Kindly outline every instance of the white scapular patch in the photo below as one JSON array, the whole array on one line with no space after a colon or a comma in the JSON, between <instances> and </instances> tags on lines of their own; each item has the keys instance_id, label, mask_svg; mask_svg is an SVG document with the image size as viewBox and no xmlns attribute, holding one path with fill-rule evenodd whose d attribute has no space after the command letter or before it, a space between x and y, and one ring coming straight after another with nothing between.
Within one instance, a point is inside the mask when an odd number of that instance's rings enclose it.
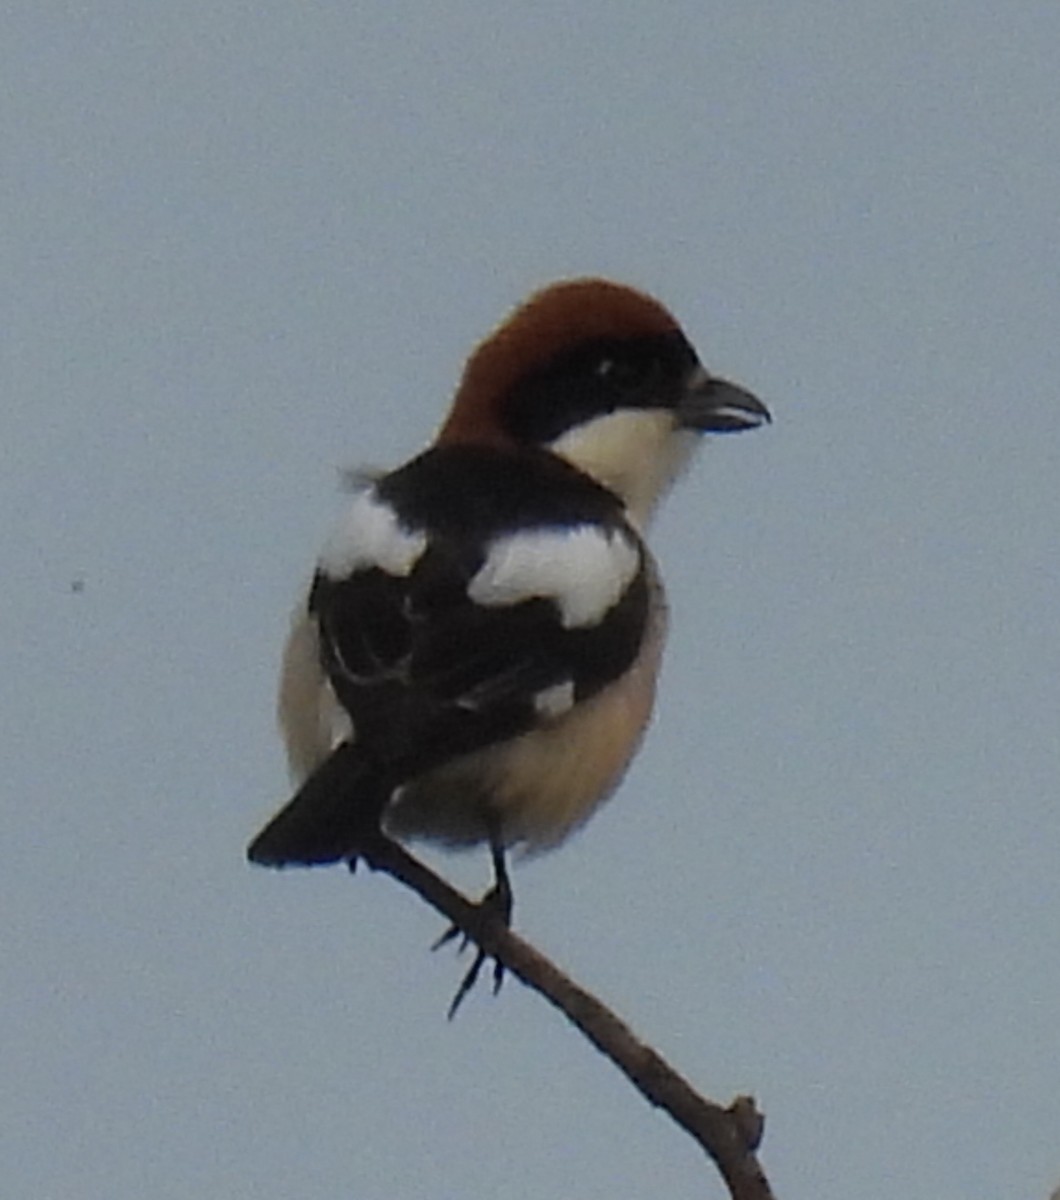
<instances>
[{"instance_id":1,"label":"white scapular patch","mask_svg":"<svg viewBox=\"0 0 1060 1200\"><path fill-rule=\"evenodd\" d=\"M620 599L640 568L640 550L624 532L587 524L566 528L539 528L501 536L490 545L485 562L467 586L470 600L486 607L511 606L530 599L543 598L556 602L564 628L580 628L597 624Z\"/></svg>"},{"instance_id":2,"label":"white scapular patch","mask_svg":"<svg viewBox=\"0 0 1060 1200\"><path fill-rule=\"evenodd\" d=\"M373 489L367 489L356 496L336 529L327 542L319 560L320 569L330 578L336 580L346 578L359 569L378 568L393 576L408 576L426 548L427 538L424 533L403 527L395 510L379 499Z\"/></svg>"},{"instance_id":3,"label":"white scapular patch","mask_svg":"<svg viewBox=\"0 0 1060 1200\"><path fill-rule=\"evenodd\" d=\"M533 703L535 712L540 716L546 719L554 719L563 715L573 707L575 691L573 680L567 680L542 690L535 695Z\"/></svg>"}]
</instances>

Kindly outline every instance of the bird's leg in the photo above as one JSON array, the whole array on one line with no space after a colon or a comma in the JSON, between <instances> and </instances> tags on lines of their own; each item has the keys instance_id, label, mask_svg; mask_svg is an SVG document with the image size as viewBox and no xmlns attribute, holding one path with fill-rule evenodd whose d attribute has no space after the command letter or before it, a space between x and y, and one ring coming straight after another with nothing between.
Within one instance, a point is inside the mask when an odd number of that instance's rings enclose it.
<instances>
[{"instance_id":1,"label":"bird's leg","mask_svg":"<svg viewBox=\"0 0 1060 1200\"><path fill-rule=\"evenodd\" d=\"M479 903L480 910L503 923L505 927L510 926L514 899L507 868L504 847L495 824L491 822L490 837L490 846L495 882ZM488 955L482 948L478 946L474 961L461 983L448 1011L449 1020L453 1018L467 995L473 988ZM433 951L462 935L460 953L466 948L470 940L467 934L454 925L449 928L432 946ZM495 960L493 971L493 994L497 994L503 981L504 969L502 964Z\"/></svg>"}]
</instances>

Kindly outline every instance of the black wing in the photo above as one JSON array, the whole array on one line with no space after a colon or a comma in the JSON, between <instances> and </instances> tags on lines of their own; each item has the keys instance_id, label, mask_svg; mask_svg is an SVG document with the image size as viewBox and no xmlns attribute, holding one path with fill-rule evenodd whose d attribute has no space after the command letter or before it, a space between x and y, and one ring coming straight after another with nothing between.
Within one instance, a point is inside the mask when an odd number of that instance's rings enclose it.
<instances>
[{"instance_id":1,"label":"black wing","mask_svg":"<svg viewBox=\"0 0 1060 1200\"><path fill-rule=\"evenodd\" d=\"M584 629L564 629L556 604L547 598L530 599L509 607L483 608L467 599L466 585L435 589L433 551L428 550L424 563L403 580L370 568L338 583L318 575L309 604L320 626L323 664L337 696L352 718L358 744L390 772L409 778L457 755L509 738L542 722L542 693L568 685L573 703L584 701L631 666L643 640L648 607L648 587L643 569L600 623Z\"/></svg>"}]
</instances>

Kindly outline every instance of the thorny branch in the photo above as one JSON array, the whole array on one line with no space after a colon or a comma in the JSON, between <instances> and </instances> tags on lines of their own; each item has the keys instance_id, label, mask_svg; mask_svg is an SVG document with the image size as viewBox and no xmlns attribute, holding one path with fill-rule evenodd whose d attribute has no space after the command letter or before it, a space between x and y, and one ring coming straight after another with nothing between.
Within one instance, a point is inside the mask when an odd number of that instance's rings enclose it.
<instances>
[{"instance_id":1,"label":"thorny branch","mask_svg":"<svg viewBox=\"0 0 1060 1200\"><path fill-rule=\"evenodd\" d=\"M774 1200L774 1195L755 1154L762 1135L763 1119L751 1097L739 1097L727 1108L703 1097L653 1049L640 1040L618 1016L490 913L473 904L396 843L381 835L365 840L358 855L373 869L386 873L408 887L445 916L492 958L559 1009L600 1051L610 1058L650 1103L665 1110L712 1158L728 1187L732 1200Z\"/></svg>"}]
</instances>

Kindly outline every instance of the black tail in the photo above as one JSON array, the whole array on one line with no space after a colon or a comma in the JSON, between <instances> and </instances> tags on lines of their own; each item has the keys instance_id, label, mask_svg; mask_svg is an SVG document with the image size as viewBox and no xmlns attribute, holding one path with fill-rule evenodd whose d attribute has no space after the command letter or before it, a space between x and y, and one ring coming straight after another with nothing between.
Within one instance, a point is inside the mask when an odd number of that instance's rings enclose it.
<instances>
[{"instance_id":1,"label":"black tail","mask_svg":"<svg viewBox=\"0 0 1060 1200\"><path fill-rule=\"evenodd\" d=\"M343 742L308 778L294 797L265 827L249 845L247 855L251 862L267 866L301 865L306 866L332 863L355 855L359 838L379 833L381 815L394 786L353 744Z\"/></svg>"}]
</instances>

